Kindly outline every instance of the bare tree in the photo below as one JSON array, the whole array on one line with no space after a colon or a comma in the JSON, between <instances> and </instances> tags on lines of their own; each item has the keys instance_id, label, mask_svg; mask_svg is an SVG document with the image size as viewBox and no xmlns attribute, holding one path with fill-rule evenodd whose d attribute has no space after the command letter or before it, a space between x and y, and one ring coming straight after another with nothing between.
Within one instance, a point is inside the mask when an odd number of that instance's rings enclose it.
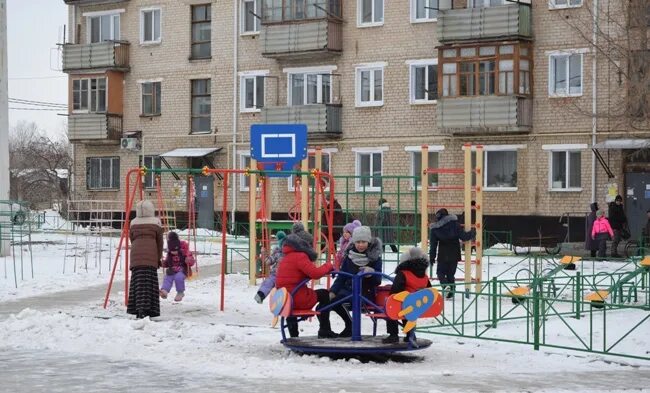
<instances>
[{"instance_id":1,"label":"bare tree","mask_svg":"<svg viewBox=\"0 0 650 393\"><path fill-rule=\"evenodd\" d=\"M589 46L597 57L599 101L595 114L590 104L583 101L582 105L574 100L557 100L556 103L564 106L568 105L574 112L590 117L594 116L605 121L606 129L613 131L626 132L631 136L650 131L650 48L648 44L650 29L650 0L585 0L579 14L573 9L554 12L555 18L569 27L569 34L577 36ZM590 68L588 64L584 64L585 71Z\"/></svg>"},{"instance_id":2,"label":"bare tree","mask_svg":"<svg viewBox=\"0 0 650 393\"><path fill-rule=\"evenodd\" d=\"M55 201L60 201L66 197L68 189L67 180L71 163L68 141L64 136L50 137L33 122L20 122L10 130L9 140L10 162L10 194L12 199L18 199L28 201L34 207L46 205L51 208Z\"/></svg>"}]
</instances>

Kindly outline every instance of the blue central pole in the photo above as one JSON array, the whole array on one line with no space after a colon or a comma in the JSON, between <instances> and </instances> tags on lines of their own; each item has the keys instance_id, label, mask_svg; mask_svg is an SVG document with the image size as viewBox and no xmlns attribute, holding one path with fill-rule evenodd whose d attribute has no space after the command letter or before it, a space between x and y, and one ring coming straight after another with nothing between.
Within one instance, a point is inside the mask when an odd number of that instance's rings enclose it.
<instances>
[{"instance_id":1,"label":"blue central pole","mask_svg":"<svg viewBox=\"0 0 650 393\"><path fill-rule=\"evenodd\" d=\"M361 313L361 275L356 275L352 277L352 290L353 294L352 299L352 341L362 341L360 329L361 321L360 323Z\"/></svg>"}]
</instances>

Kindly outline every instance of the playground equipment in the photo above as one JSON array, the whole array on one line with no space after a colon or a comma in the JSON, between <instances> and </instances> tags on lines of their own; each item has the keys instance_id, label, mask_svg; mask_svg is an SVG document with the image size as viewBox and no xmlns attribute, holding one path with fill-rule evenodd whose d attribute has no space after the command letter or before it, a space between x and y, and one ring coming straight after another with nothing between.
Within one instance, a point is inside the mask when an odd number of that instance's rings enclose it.
<instances>
[{"instance_id":1,"label":"playground equipment","mask_svg":"<svg viewBox=\"0 0 650 393\"><path fill-rule=\"evenodd\" d=\"M296 352L307 354L353 355L380 355L424 349L432 345L430 340L420 338L416 340L413 331L418 318L430 318L438 316L443 310L443 298L437 290L429 288L413 293L404 292L386 297L378 296L375 302L361 295L361 280L369 273L361 273L354 275L343 272L337 272L333 274L344 275L352 279L352 293L345 297L324 307L313 310L294 309L292 299L297 290L308 283L309 279L305 280L290 293L284 288L274 289L271 293L269 307L274 316L273 325L275 326L279 318L283 345ZM285 320L290 317L294 317L302 321L317 315L321 312L326 311L341 303L350 303L352 316L352 338L320 339L313 337L302 337L288 338L285 331L288 326ZM385 319L406 320L403 331L408 334L408 340L389 344L382 343L380 338L376 336L376 322L378 318ZM373 335L361 335L361 320L363 315L369 316L373 323ZM372 275L379 275L390 280L390 277L375 271Z\"/></svg>"},{"instance_id":2,"label":"playground equipment","mask_svg":"<svg viewBox=\"0 0 650 393\"><path fill-rule=\"evenodd\" d=\"M31 234L32 236L32 220L30 211L28 207L28 203L24 201L8 200L0 200L0 248L7 240L11 249L13 268L14 282L16 289L18 286L17 262L16 258L19 257L20 271L20 279L25 280L24 253L25 238L27 238L27 243L30 262L31 277L34 278L33 258ZM7 257L4 257L4 274L5 280L8 276L7 261Z\"/></svg>"},{"instance_id":3,"label":"playground equipment","mask_svg":"<svg viewBox=\"0 0 650 393\"><path fill-rule=\"evenodd\" d=\"M483 146L467 144L463 147L464 153L464 166L460 168L428 168L428 155L429 147L423 144L421 152L423 170L421 174L421 244L423 248L428 244L429 226L429 209L436 210L442 208L462 208L464 212L464 229L475 228L477 241L464 243L464 279L465 293L468 297L472 281L476 286L476 292L480 292L482 283L483 231L483 194ZM445 198L429 204L429 191L463 191L463 203L451 203L452 198ZM428 181L428 174L463 176L463 184L452 183L430 187ZM472 169L472 150L476 155L476 166ZM472 246L476 247L476 257L472 260ZM472 210L475 210L475 222L472 222ZM472 177L475 173L475 185L472 187ZM472 193L474 193L474 199L472 199ZM474 200L474 206L472 206L472 200Z\"/></svg>"},{"instance_id":4,"label":"playground equipment","mask_svg":"<svg viewBox=\"0 0 650 393\"><path fill-rule=\"evenodd\" d=\"M592 305L602 307L602 304L606 302L611 295L613 302L624 300L624 288L634 279L639 276L646 275L650 272L650 256L646 256L638 262L638 268L626 274L616 281L606 289L597 290L586 295L585 300L592 302ZM636 287L633 286L630 290L635 291Z\"/></svg>"},{"instance_id":5,"label":"playground equipment","mask_svg":"<svg viewBox=\"0 0 650 393\"><path fill-rule=\"evenodd\" d=\"M531 291L531 286L537 285L537 281L543 281L550 280L558 273L569 268L573 265L573 269L575 269L575 263L580 261L582 258L578 256L563 256L555 266L540 276L533 279L531 285L519 285L508 290L505 294L512 297L515 304L523 300ZM524 269L517 272L516 281L519 273L524 272L532 273L528 269ZM535 277L535 273L530 275Z\"/></svg>"}]
</instances>

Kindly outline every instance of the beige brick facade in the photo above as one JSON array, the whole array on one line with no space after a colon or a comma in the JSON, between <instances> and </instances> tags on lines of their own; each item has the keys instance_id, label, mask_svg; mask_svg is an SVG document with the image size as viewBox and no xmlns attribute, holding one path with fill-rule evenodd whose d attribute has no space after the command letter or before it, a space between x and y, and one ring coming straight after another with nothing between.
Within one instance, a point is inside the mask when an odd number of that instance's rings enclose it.
<instances>
[{"instance_id":1,"label":"beige brick facade","mask_svg":"<svg viewBox=\"0 0 650 393\"><path fill-rule=\"evenodd\" d=\"M572 19L589 20L591 0L576 9L550 10L546 1L532 1L534 39L533 96L534 100L532 133L524 135L506 135L500 134L460 137L439 131L436 125L436 104L416 105L410 103L410 60L437 59L436 23L411 23L409 0L386 0L383 26L357 27L357 0L344 1L343 48L341 55L308 60L276 60L262 57L260 35L239 35L240 9L238 0L133 0L115 4L77 7L76 14L81 42L85 43L87 25L82 13L124 8L121 17L121 39L130 42L130 70L124 77L124 131L142 131L145 155L156 155L180 147L223 147L215 157L215 166L222 168L231 167L235 152L248 150L248 132L251 125L260 121L261 113L240 113L238 72L268 70L265 86L265 102L269 105L287 105L287 67L335 66L335 81L343 110L343 136L337 140L311 142L309 147L333 148L331 170L336 176L355 175L355 148L382 148L382 173L387 176L411 175L411 154L404 147L426 144L445 146L438 154L440 167L461 167L463 158L462 147L465 143L484 144L489 151L499 145L515 145L517 153L517 188L509 191L486 191L484 195L484 214L558 216L564 212L584 212L592 200L592 118L576 111L592 111L592 49L582 36L572 33L563 20ZM125 152L117 146L95 146L77 143L75 147L74 186L73 194L76 199L112 199L124 197L124 180L119 191L90 191L86 189L86 157L120 156L122 177L139 163L139 152ZM549 51L583 49L583 95L571 98L548 98ZM550 151L542 146L560 144L581 145L581 188L571 191L550 191L549 170ZM212 3L212 59L190 61L190 5ZM356 67L367 63L384 63L383 106L360 108L355 105ZM191 79L211 78L211 135L190 136ZM152 45L140 45L140 9L157 6L162 12L161 43ZM409 179L398 180L386 178L381 192L396 208L397 190L404 194L399 202L400 211L412 212L417 201ZM344 207L354 210L375 210L380 193L364 196L354 192L354 184L340 180L336 193ZM141 81L160 80L162 84L162 115L154 117L141 117ZM274 211L287 211L295 202L285 179L274 179ZM603 66L598 68L598 105L605 106L613 94L610 68ZM608 179L601 167L596 163L596 200L604 201ZM611 151L609 165L617 177L614 181L622 188L622 159L619 151ZM462 200L460 192L434 191L430 193L430 202ZM236 184L237 211L248 211L247 196ZM439 185L448 185L462 181L457 177L440 175ZM162 189L167 196L175 180L165 174ZM218 184L215 190L215 209L221 209L222 187ZM606 121L598 121L598 133L612 131ZM185 159L170 159L170 165L186 167ZM237 122L235 146L233 142L233 120ZM234 17L238 24L235 37Z\"/></svg>"}]
</instances>

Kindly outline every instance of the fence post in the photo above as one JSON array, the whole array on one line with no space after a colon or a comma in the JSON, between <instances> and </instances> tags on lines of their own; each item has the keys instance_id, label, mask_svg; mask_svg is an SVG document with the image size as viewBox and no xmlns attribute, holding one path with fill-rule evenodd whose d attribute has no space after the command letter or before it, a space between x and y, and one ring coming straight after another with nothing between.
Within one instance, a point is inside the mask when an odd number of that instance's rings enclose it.
<instances>
[{"instance_id":1,"label":"fence post","mask_svg":"<svg viewBox=\"0 0 650 393\"><path fill-rule=\"evenodd\" d=\"M537 281L537 275L538 257L537 255L534 256L535 274L535 278L532 285L533 295L533 323L534 345L534 349L539 351L539 347L540 313L540 303L539 292L538 288L539 284Z\"/></svg>"},{"instance_id":2,"label":"fence post","mask_svg":"<svg viewBox=\"0 0 650 393\"><path fill-rule=\"evenodd\" d=\"M575 307L576 313L575 318L579 320L581 316L582 294L582 287L581 282L582 278L580 272L576 272L575 281L576 279L576 291L575 295L576 303Z\"/></svg>"},{"instance_id":3,"label":"fence post","mask_svg":"<svg viewBox=\"0 0 650 393\"><path fill-rule=\"evenodd\" d=\"M498 303L497 300L497 296L498 284L497 279L495 276L492 280L492 328L496 328L497 326L497 315L498 317L497 308Z\"/></svg>"}]
</instances>

